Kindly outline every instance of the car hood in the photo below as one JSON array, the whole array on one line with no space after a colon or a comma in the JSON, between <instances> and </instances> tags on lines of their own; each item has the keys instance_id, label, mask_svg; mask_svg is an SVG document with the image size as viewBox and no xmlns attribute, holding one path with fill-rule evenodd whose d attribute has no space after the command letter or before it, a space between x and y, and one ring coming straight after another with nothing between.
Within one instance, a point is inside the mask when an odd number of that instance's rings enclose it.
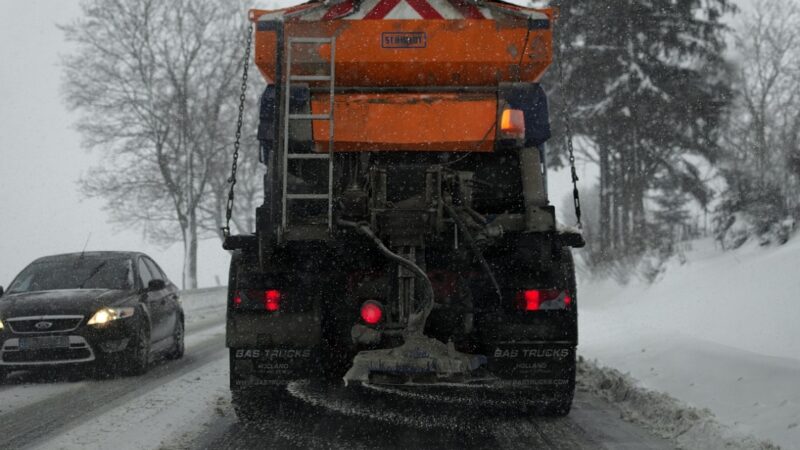
<instances>
[{"instance_id":1,"label":"car hood","mask_svg":"<svg viewBox=\"0 0 800 450\"><path fill-rule=\"evenodd\" d=\"M8 294L0 298L0 317L5 318L50 315L91 315L103 306L117 306L132 300L136 297L136 293L131 291L92 289L76 289L74 290L63 290L41 291L12 294Z\"/></svg>"}]
</instances>

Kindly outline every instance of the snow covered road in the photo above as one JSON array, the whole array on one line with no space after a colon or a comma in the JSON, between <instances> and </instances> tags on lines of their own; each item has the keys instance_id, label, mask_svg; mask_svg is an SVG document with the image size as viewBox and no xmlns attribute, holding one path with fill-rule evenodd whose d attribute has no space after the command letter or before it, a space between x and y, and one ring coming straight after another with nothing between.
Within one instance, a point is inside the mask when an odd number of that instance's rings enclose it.
<instances>
[{"instance_id":1,"label":"snow covered road","mask_svg":"<svg viewBox=\"0 0 800 450\"><path fill-rule=\"evenodd\" d=\"M145 376L101 380L68 373L48 377L16 372L0 388L0 448L94 449L213 448L435 448L451 447L572 449L577 448L671 448L670 444L621 419L620 410L591 393L579 391L572 414L564 419L548 419L521 413L518 399L474 402L464 393L437 391L422 393L390 389L353 390L301 382L291 384L280 398L280 412L268 407L263 428L241 427L232 410L227 384L228 360L224 344L224 290L212 289L182 294L187 316L186 356L181 360L157 363Z\"/></svg>"},{"instance_id":2,"label":"snow covered road","mask_svg":"<svg viewBox=\"0 0 800 450\"><path fill-rule=\"evenodd\" d=\"M282 413L266 412L262 428L244 428L229 416L222 419L199 441L200 447L212 449L273 448L489 448L514 449L661 449L672 448L665 442L654 438L641 429L620 419L620 413L606 402L586 393L579 393L572 414L564 419L533 417L502 404L487 406L476 403L464 403L453 401L458 396L430 395L425 398L414 398L396 389L368 392L337 390L299 383L289 387L280 399L284 406Z\"/></svg>"}]
</instances>

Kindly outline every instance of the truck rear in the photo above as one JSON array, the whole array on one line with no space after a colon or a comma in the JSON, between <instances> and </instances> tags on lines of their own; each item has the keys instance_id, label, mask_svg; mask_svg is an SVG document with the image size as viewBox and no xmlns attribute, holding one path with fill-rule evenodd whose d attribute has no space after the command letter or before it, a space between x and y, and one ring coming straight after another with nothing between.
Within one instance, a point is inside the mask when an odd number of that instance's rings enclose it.
<instances>
[{"instance_id":1,"label":"truck rear","mask_svg":"<svg viewBox=\"0 0 800 450\"><path fill-rule=\"evenodd\" d=\"M541 400L547 414L567 414L574 393L578 305L571 248L583 245L581 235L558 229L547 195L544 146L550 135L547 98L538 82L552 61L553 10L524 8L502 2L462 0L346 0L307 3L276 11L250 11L255 30L255 63L267 83L260 100L260 160L265 164L264 203L257 209L255 234L227 237L224 247L233 251L229 282L226 341L230 351L230 383L237 412L246 420L252 415L252 399L293 380L317 377L354 383L421 385L442 383L504 385Z\"/></svg>"}]
</instances>

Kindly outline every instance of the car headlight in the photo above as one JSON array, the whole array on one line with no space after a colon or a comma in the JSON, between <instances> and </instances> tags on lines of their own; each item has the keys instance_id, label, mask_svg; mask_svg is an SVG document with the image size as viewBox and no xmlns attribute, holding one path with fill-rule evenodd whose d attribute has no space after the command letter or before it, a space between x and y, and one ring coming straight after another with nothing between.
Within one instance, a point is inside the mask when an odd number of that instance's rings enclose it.
<instances>
[{"instance_id":1,"label":"car headlight","mask_svg":"<svg viewBox=\"0 0 800 450\"><path fill-rule=\"evenodd\" d=\"M95 313L88 322L88 325L103 325L115 320L130 317L134 315L135 309L132 307L123 307L121 308L102 308Z\"/></svg>"},{"instance_id":2,"label":"car headlight","mask_svg":"<svg viewBox=\"0 0 800 450\"><path fill-rule=\"evenodd\" d=\"M4 321L0 320L0 330L1 332L4 328L3 322Z\"/></svg>"}]
</instances>

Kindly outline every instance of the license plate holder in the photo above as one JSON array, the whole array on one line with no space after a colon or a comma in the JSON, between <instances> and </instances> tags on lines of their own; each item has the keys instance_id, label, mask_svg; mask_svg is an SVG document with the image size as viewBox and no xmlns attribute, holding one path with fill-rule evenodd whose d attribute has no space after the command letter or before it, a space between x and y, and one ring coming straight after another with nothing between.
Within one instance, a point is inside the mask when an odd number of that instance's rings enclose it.
<instances>
[{"instance_id":1,"label":"license plate holder","mask_svg":"<svg viewBox=\"0 0 800 450\"><path fill-rule=\"evenodd\" d=\"M69 336L41 336L37 337L19 338L19 349L31 351L48 349L69 348Z\"/></svg>"}]
</instances>

